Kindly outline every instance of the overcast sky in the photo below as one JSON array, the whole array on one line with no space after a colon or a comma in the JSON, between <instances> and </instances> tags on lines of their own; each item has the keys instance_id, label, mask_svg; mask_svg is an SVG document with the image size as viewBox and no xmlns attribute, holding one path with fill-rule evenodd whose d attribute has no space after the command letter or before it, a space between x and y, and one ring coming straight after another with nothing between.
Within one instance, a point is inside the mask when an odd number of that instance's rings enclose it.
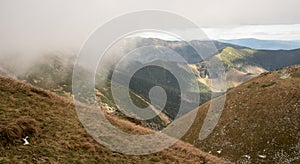
<instances>
[{"instance_id":1,"label":"overcast sky","mask_svg":"<svg viewBox=\"0 0 300 164\"><path fill-rule=\"evenodd\" d=\"M269 39L293 39L300 40L299 30L300 18L300 1L298 0L193 0L146 0L46 0L0 0L0 50L16 50L45 48L48 49L66 49L71 48L78 49L95 29L113 18L129 12L150 9L154 9L168 11L181 15L189 19L205 29L205 32L212 38L222 38L257 37ZM263 26L254 26L256 25L265 25Z\"/></svg>"}]
</instances>

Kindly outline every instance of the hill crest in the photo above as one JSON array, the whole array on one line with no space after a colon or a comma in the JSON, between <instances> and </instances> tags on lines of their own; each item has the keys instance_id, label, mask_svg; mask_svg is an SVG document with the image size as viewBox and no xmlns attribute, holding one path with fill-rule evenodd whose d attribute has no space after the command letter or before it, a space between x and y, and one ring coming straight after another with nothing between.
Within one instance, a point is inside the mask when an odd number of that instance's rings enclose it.
<instances>
[{"instance_id":1,"label":"hill crest","mask_svg":"<svg viewBox=\"0 0 300 164\"><path fill-rule=\"evenodd\" d=\"M265 162L270 163L288 161L299 161L300 149L300 101L299 97L300 83L300 66L296 65L287 68L279 69L273 72L265 73L242 84L237 87L230 90L226 95L226 100L223 112L217 126L207 139L200 141L198 139L199 132L209 106L210 106L210 101L202 105L196 110L188 114L177 120L183 123L185 119L189 119L189 114L197 114L196 120L191 128L184 138L185 141L192 143L197 147L213 154L231 161L240 162L242 161L258 163ZM217 153L220 149L222 153ZM252 157L248 159L244 156Z\"/></svg>"}]
</instances>

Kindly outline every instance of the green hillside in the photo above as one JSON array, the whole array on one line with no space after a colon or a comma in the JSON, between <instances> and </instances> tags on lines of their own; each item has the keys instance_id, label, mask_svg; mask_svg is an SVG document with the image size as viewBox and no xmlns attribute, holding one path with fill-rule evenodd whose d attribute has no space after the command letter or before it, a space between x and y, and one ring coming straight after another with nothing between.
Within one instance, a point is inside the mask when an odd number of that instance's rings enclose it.
<instances>
[{"instance_id":1,"label":"green hillside","mask_svg":"<svg viewBox=\"0 0 300 164\"><path fill-rule=\"evenodd\" d=\"M232 68L236 69L240 71L245 71L244 67L248 65L257 66L267 70L270 71L281 68L291 65L299 64L300 60L300 49L292 50L264 50L242 49L237 49L230 47L226 47L226 48L222 50L222 52L216 55L218 58L222 59L227 70Z\"/></svg>"},{"instance_id":2,"label":"green hillside","mask_svg":"<svg viewBox=\"0 0 300 164\"><path fill-rule=\"evenodd\" d=\"M235 87L244 82L259 75L264 72L273 71L273 70L289 66L291 65L300 64L300 49L292 50L255 50L247 48L240 48L226 47L219 53L214 56L218 58L223 61L223 63L226 73L227 87L231 88ZM207 62L203 61L190 66L192 67L196 67L198 74L202 73L202 79L200 77L200 81L208 86L208 80L203 80L207 75L209 79L214 77L210 77L209 72L206 72L207 68L214 69L209 66L209 59L207 59Z\"/></svg>"}]
</instances>

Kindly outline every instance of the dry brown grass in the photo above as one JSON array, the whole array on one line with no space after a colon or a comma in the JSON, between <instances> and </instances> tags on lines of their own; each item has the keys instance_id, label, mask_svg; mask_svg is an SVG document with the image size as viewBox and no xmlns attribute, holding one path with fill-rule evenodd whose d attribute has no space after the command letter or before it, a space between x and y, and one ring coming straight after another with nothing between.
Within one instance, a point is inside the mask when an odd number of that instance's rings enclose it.
<instances>
[{"instance_id":1,"label":"dry brown grass","mask_svg":"<svg viewBox=\"0 0 300 164\"><path fill-rule=\"evenodd\" d=\"M27 136L37 136L38 134L38 128L36 125L36 120L29 117L21 117L17 119L7 123L6 125L1 125L0 128L0 133L1 141L0 141L2 144L13 143L17 140L21 140L19 139L24 138Z\"/></svg>"},{"instance_id":2,"label":"dry brown grass","mask_svg":"<svg viewBox=\"0 0 300 164\"><path fill-rule=\"evenodd\" d=\"M53 93L7 78L0 77L0 113L1 137L8 141L14 141L0 145L0 163L93 163L185 163L224 163L224 161L201 151L186 143L180 142L169 148L160 152L153 154L141 156L130 156L111 151L98 143L85 131L80 122L74 109L74 103ZM144 134L153 133L153 131L125 120L121 120L114 116L107 115L107 118L115 125L124 131L136 134ZM28 135L30 145L23 145L21 138Z\"/></svg>"},{"instance_id":3,"label":"dry brown grass","mask_svg":"<svg viewBox=\"0 0 300 164\"><path fill-rule=\"evenodd\" d=\"M279 74L282 70L278 70L274 72L261 74L259 77L252 79L231 90L227 94L224 110L218 123L212 134L206 139L202 141L198 141L199 132L211 102L208 102L199 107L196 119L188 133L185 135L184 140L207 152L211 151L215 155L233 161L237 161L243 159L242 155L251 155L250 161L254 163L275 163L275 154L283 150L291 155L294 154L296 144L300 142L300 78L297 76L300 72L300 66L294 66L284 69L285 72L291 74L291 78L282 79ZM190 119L187 115L178 120L184 122L184 119ZM216 151L222 149L222 153L219 155ZM259 157L259 155L266 155L265 159ZM300 162L299 160L295 162Z\"/></svg>"}]
</instances>

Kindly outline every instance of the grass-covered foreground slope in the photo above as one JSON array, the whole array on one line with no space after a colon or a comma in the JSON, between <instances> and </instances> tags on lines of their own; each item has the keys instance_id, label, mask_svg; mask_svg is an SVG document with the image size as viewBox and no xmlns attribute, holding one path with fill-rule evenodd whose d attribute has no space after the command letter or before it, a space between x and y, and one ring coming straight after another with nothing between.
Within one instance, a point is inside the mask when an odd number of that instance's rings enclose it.
<instances>
[{"instance_id":1,"label":"grass-covered foreground slope","mask_svg":"<svg viewBox=\"0 0 300 164\"><path fill-rule=\"evenodd\" d=\"M208 109L210 101L199 107L196 120L183 140L194 144L197 147L201 149L223 158L228 159L234 162L271 163L300 163L300 70L300 65L277 70L271 73L265 73L256 78L250 80L229 91L226 96L226 100L223 112L219 121L213 132L209 135L207 139L200 141L198 140L199 132ZM194 111L177 120L183 123L188 119L190 114L196 114Z\"/></svg>"},{"instance_id":2,"label":"grass-covered foreground slope","mask_svg":"<svg viewBox=\"0 0 300 164\"><path fill-rule=\"evenodd\" d=\"M169 148L160 152L154 154L142 156L130 156L111 151L96 142L83 128L78 119L72 102L53 93L7 78L0 77L0 163L94 163L224 163L221 160L201 151L186 143L180 142ZM151 130L138 126L132 123L113 116L107 116L114 124L126 132L140 134L151 133ZM29 145L23 145L22 138L28 136Z\"/></svg>"}]
</instances>

